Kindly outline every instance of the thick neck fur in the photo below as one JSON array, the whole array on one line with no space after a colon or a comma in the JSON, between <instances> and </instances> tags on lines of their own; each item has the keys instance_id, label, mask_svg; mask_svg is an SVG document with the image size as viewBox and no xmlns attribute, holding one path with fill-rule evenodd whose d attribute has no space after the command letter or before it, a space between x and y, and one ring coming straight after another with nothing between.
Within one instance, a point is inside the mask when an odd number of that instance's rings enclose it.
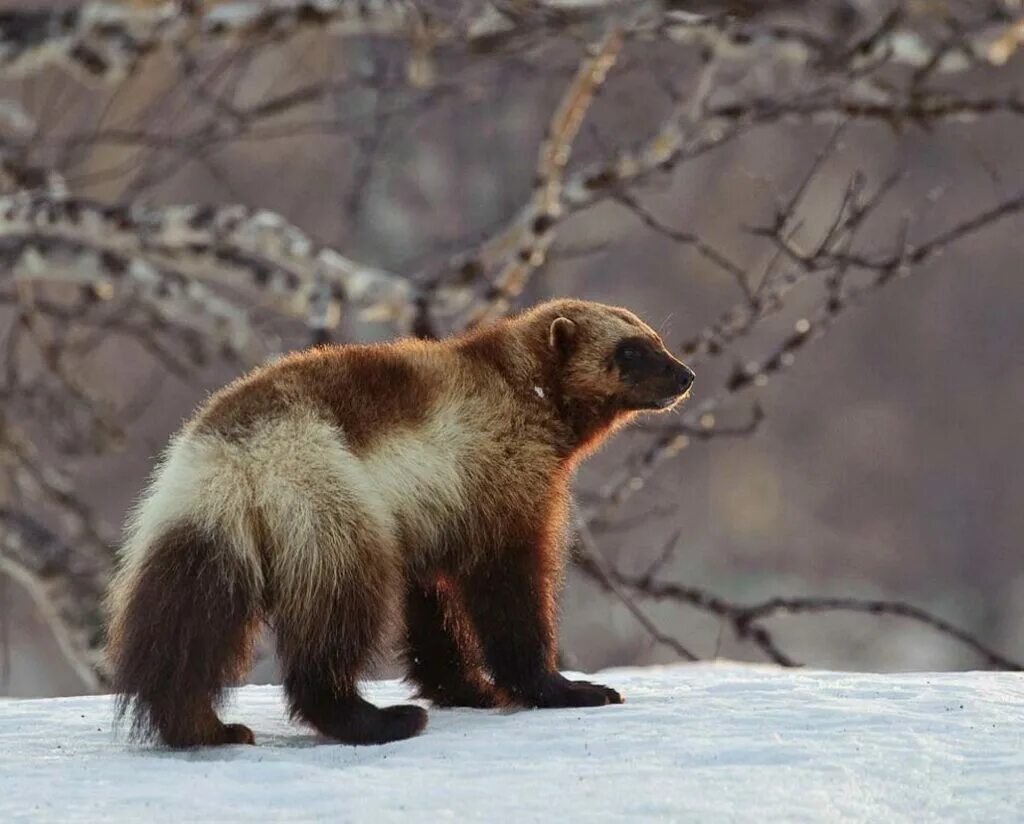
<instances>
[{"instance_id":1,"label":"thick neck fur","mask_svg":"<svg viewBox=\"0 0 1024 824\"><path fill-rule=\"evenodd\" d=\"M547 405L553 417L552 438L555 446L570 461L577 460L597 448L604 439L631 417L613 398L584 397L571 391L566 385L566 356L552 350L549 340L549 328L554 315L532 313L514 320L510 327L482 329L457 341L457 345L482 360L509 383L524 403L542 403Z\"/></svg>"}]
</instances>

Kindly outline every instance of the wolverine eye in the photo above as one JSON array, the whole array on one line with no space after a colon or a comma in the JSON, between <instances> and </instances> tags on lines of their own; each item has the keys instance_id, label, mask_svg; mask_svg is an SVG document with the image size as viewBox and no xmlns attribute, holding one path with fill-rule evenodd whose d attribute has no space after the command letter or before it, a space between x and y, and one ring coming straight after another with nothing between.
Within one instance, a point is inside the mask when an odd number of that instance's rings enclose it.
<instances>
[{"instance_id":1,"label":"wolverine eye","mask_svg":"<svg viewBox=\"0 0 1024 824\"><path fill-rule=\"evenodd\" d=\"M631 373L642 368L643 364L647 362L651 354L650 346L646 341L637 339L627 339L619 343L615 349L613 361L621 368L627 370Z\"/></svg>"}]
</instances>

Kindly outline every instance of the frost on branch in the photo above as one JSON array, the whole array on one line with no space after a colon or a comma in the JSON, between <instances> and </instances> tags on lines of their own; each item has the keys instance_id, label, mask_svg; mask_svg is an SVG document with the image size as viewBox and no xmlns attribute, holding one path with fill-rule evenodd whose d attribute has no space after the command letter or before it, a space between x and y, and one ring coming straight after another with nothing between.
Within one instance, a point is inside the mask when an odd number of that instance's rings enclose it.
<instances>
[{"instance_id":1,"label":"frost on branch","mask_svg":"<svg viewBox=\"0 0 1024 824\"><path fill-rule=\"evenodd\" d=\"M289 315L304 319L312 330L330 329L338 323L343 305L356 306L365 318L393 324L398 330L406 327L412 310L409 281L352 262L333 250L318 247L303 233L273 213L236 206L212 207L187 206L158 208L106 206L84 200L29 193L0 198L0 237L7 242L4 251L14 278L58 280L88 284L102 297L126 288L136 292L170 318L184 320L207 314L208 328L226 350L247 353L254 342L244 313L211 293L205 283L248 289L265 303Z\"/></svg>"},{"instance_id":2,"label":"frost on branch","mask_svg":"<svg viewBox=\"0 0 1024 824\"><path fill-rule=\"evenodd\" d=\"M305 28L321 28L347 36L409 33L418 17L414 5L406 0L286 0L270 3L241 0L220 3L159 1L90 0L65 10L10 11L0 15L0 74L24 77L48 65L59 65L86 79L116 83L134 70L141 59L156 51L194 42L267 38L292 35Z\"/></svg>"}]
</instances>

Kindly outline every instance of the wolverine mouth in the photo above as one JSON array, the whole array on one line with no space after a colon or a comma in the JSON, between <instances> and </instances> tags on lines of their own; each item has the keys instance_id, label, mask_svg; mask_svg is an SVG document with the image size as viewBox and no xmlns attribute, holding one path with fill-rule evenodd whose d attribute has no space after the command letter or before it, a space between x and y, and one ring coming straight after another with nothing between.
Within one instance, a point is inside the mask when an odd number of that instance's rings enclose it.
<instances>
[{"instance_id":1,"label":"wolverine mouth","mask_svg":"<svg viewBox=\"0 0 1024 824\"><path fill-rule=\"evenodd\" d=\"M667 396L663 398L651 401L638 405L637 409L644 409L656 411L661 411L669 409L680 403L689 395L688 391L681 394Z\"/></svg>"},{"instance_id":2,"label":"wolverine mouth","mask_svg":"<svg viewBox=\"0 0 1024 824\"><path fill-rule=\"evenodd\" d=\"M684 401L689 396L689 391L681 393L683 394L669 396L654 402L653 405L654 409L663 410L668 409Z\"/></svg>"}]
</instances>

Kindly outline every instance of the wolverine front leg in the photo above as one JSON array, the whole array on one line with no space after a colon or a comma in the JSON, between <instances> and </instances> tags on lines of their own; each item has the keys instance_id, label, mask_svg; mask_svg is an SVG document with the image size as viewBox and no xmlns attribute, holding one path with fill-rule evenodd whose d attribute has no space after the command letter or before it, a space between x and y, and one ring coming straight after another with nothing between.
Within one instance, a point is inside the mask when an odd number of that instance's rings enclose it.
<instances>
[{"instance_id":1,"label":"wolverine front leg","mask_svg":"<svg viewBox=\"0 0 1024 824\"><path fill-rule=\"evenodd\" d=\"M555 550L526 545L511 545L499 554L477 565L464 579L462 590L467 609L473 620L484 657L497 686L506 690L516 702L527 706L547 708L595 706L623 703L622 697L614 689L583 681L571 681L562 676L556 668L556 605L557 583L560 573Z\"/></svg>"},{"instance_id":2,"label":"wolverine front leg","mask_svg":"<svg viewBox=\"0 0 1024 824\"><path fill-rule=\"evenodd\" d=\"M441 707L494 708L506 703L499 691L487 679L477 638L454 582L441 575L423 580L411 580L407 586L405 600L407 678L418 685L417 695Z\"/></svg>"}]
</instances>

